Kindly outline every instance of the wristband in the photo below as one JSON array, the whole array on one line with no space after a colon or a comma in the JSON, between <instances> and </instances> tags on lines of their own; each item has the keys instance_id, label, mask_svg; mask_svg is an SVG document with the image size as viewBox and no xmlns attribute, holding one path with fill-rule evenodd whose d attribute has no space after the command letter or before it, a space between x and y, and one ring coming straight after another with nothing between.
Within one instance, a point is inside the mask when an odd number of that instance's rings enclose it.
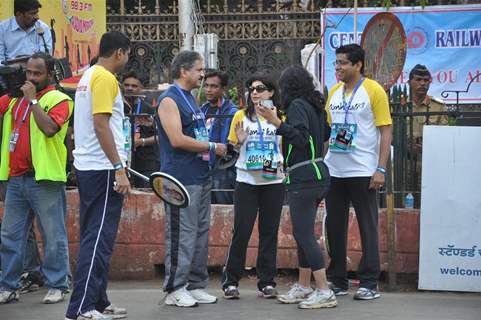
<instances>
[{"instance_id":1,"label":"wristband","mask_svg":"<svg viewBox=\"0 0 481 320\"><path fill-rule=\"evenodd\" d=\"M141 138L142 143L142 147L146 146L145 145L145 139L143 138Z\"/></svg>"},{"instance_id":2,"label":"wristband","mask_svg":"<svg viewBox=\"0 0 481 320\"><path fill-rule=\"evenodd\" d=\"M208 145L208 151L215 151L216 147L216 143L212 142L209 142Z\"/></svg>"},{"instance_id":3,"label":"wristband","mask_svg":"<svg viewBox=\"0 0 481 320\"><path fill-rule=\"evenodd\" d=\"M381 173L386 174L386 169L383 167L378 167L377 166L376 171Z\"/></svg>"},{"instance_id":4,"label":"wristband","mask_svg":"<svg viewBox=\"0 0 481 320\"><path fill-rule=\"evenodd\" d=\"M122 162L117 162L119 163L115 163L113 166L115 170L118 170L123 168Z\"/></svg>"}]
</instances>

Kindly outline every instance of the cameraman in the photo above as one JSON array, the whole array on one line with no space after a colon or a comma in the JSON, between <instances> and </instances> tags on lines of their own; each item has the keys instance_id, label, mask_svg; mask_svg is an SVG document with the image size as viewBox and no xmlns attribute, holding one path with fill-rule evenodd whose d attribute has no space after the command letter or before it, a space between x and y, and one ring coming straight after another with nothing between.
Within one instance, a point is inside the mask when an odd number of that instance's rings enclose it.
<instances>
[{"instance_id":1,"label":"cameraman","mask_svg":"<svg viewBox=\"0 0 481 320\"><path fill-rule=\"evenodd\" d=\"M0 64L3 64L3 61L10 60L22 55L31 55L36 52L43 51L53 55L52 48L52 39L49 26L39 19L39 8L42 7L38 0L14 0L14 16L0 23Z\"/></svg>"},{"instance_id":2,"label":"cameraman","mask_svg":"<svg viewBox=\"0 0 481 320\"><path fill-rule=\"evenodd\" d=\"M54 58L44 53L35 53L28 61L26 68L27 81L21 88L24 97L16 98L5 95L0 98L0 114L3 118L3 123L1 144L0 181L7 181L7 189L2 227L0 252L3 270L0 279L0 304L19 299L19 282L23 267L27 234L31 226L33 218L29 211L33 210L38 219L44 243L44 261L42 268L49 289L43 303L56 303L63 300L65 292L68 288L68 245L65 224L66 206L65 191L66 171L66 150L64 143L68 122L73 110L73 103L71 98L56 89L51 84L54 78Z\"/></svg>"},{"instance_id":3,"label":"cameraman","mask_svg":"<svg viewBox=\"0 0 481 320\"><path fill-rule=\"evenodd\" d=\"M25 62L20 62L25 68L26 60L35 52L48 50L48 53L52 54L52 39L50 29L44 22L40 21L38 16L39 10L42 7L38 0L14 0L14 16L1 22L0 25L0 66L4 65L6 60L11 60L19 58L21 56L26 56ZM43 277L40 268L41 261L39 254L33 226L32 227L28 236L26 253L25 258L25 268L22 277L22 292L27 292L35 290L43 284ZM0 79L1 83L6 79Z\"/></svg>"}]
</instances>

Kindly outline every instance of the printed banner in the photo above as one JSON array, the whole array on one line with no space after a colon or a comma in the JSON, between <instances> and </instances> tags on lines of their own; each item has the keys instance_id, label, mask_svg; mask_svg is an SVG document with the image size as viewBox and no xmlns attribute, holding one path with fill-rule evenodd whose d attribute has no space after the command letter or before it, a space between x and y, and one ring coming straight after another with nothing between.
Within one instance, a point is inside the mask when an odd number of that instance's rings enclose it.
<instances>
[{"instance_id":1,"label":"printed banner","mask_svg":"<svg viewBox=\"0 0 481 320\"><path fill-rule=\"evenodd\" d=\"M423 131L422 184L420 229L419 289L432 290L466 291L481 292L481 220L480 216L481 204L481 198L479 194L479 182L481 178L481 167L474 164L481 162L481 140L476 137L481 137L481 127L425 126Z\"/></svg>"},{"instance_id":2,"label":"printed banner","mask_svg":"<svg viewBox=\"0 0 481 320\"><path fill-rule=\"evenodd\" d=\"M97 55L99 43L102 34L106 32L106 4L105 0L40 0L42 7L39 11L40 19L51 27L53 39L54 56L58 58L67 58L69 62L74 75L81 74L89 64L90 60ZM0 3L0 19L4 20L13 16L13 0L2 0Z\"/></svg>"},{"instance_id":3,"label":"printed banner","mask_svg":"<svg viewBox=\"0 0 481 320\"><path fill-rule=\"evenodd\" d=\"M428 6L424 8L418 7L392 7L388 11L396 15L400 20L405 30L407 38L407 57L402 74L398 80L398 84L405 84L408 80L409 71L417 64L425 64L431 73L433 80L428 94L449 103L456 103L456 94L451 94L446 98L442 98L441 93L445 90L466 90L469 82L477 75L481 74L481 5ZM353 24L354 20L353 9L327 9L321 15L321 28L326 31L322 44L324 54L322 56L322 85L331 88L336 82L335 72L333 64L335 60L335 50L340 46L354 42ZM358 43L360 43L362 32L371 17L378 13L387 11L383 8L359 8L357 21ZM460 94L460 103L481 103L481 76L471 84L469 92Z\"/></svg>"}]
</instances>

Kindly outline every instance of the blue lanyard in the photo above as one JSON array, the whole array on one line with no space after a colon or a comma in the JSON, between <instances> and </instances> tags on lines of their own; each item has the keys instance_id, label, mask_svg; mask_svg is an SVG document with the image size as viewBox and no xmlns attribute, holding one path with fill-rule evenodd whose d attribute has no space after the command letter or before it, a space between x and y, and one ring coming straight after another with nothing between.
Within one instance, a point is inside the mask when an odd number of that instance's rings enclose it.
<instances>
[{"instance_id":1,"label":"blue lanyard","mask_svg":"<svg viewBox=\"0 0 481 320\"><path fill-rule=\"evenodd\" d=\"M256 114L256 119L258 127L259 137L260 145L261 143L262 152L264 152L264 136L261 124L258 116ZM274 150L276 154L277 152L277 139L278 138L274 137Z\"/></svg>"},{"instance_id":2,"label":"blue lanyard","mask_svg":"<svg viewBox=\"0 0 481 320\"><path fill-rule=\"evenodd\" d=\"M141 100L139 96L138 98L137 106L137 110L136 114L140 114L141 108Z\"/></svg>"},{"instance_id":3,"label":"blue lanyard","mask_svg":"<svg viewBox=\"0 0 481 320\"><path fill-rule=\"evenodd\" d=\"M196 109L199 111L201 111L197 109L199 108L195 108L192 106L190 102L187 98L183 91L178 85L178 84L174 82L174 86L181 95L189 107L191 111L192 111L194 116L199 113L200 114L205 128L207 127L204 113L202 112L196 112Z\"/></svg>"},{"instance_id":4,"label":"blue lanyard","mask_svg":"<svg viewBox=\"0 0 481 320\"><path fill-rule=\"evenodd\" d=\"M25 110L21 121L18 128L14 129L19 131L26 119L28 112L30 108L30 104L28 104L26 109ZM19 103L16 110L14 117L14 123L17 119L19 110L24 100L24 98L22 98Z\"/></svg>"},{"instance_id":5,"label":"blue lanyard","mask_svg":"<svg viewBox=\"0 0 481 320\"><path fill-rule=\"evenodd\" d=\"M347 125L347 117L349 109L352 103L354 97L357 91L361 85L364 79L364 77L361 77L352 93L348 104L346 103L345 98L345 85L344 83L342 94L343 105L343 109L345 113L344 125Z\"/></svg>"}]
</instances>

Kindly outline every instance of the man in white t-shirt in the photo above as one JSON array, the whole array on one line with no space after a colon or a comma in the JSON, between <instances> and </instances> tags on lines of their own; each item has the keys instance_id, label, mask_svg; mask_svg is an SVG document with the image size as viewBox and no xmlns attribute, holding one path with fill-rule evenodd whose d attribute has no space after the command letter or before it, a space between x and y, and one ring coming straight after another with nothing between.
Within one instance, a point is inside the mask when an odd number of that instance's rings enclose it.
<instances>
[{"instance_id":1,"label":"man in white t-shirt","mask_svg":"<svg viewBox=\"0 0 481 320\"><path fill-rule=\"evenodd\" d=\"M120 219L123 198L131 189L125 170L127 158L126 142L131 130L123 130L128 120L124 116L121 92L115 74L123 69L128 60L130 49L130 40L122 33L113 31L103 34L100 43L98 62L84 73L78 85L75 100L76 105L74 118L75 148L73 152L80 199L80 244L73 290L65 319L111 319L126 316L126 310L112 305L108 299L106 292L110 260Z\"/></svg>"},{"instance_id":2,"label":"man in white t-shirt","mask_svg":"<svg viewBox=\"0 0 481 320\"><path fill-rule=\"evenodd\" d=\"M341 81L330 90L326 106L328 121L331 126L331 135L329 141L329 149L325 160L331 175L331 188L326 199L327 218L326 222L331 261L327 270L327 276L336 295L347 295L348 284L346 264L348 222L350 202L354 206L360 230L363 254L357 271L361 286L353 298L360 300L370 300L379 298L380 294L377 290L380 267L378 241L378 211L376 199L376 192L385 182L386 165L389 155L392 133L392 123L387 95L380 84L363 76L364 62L364 51L357 43L339 47L336 51L335 69L337 78Z\"/></svg>"}]
</instances>

